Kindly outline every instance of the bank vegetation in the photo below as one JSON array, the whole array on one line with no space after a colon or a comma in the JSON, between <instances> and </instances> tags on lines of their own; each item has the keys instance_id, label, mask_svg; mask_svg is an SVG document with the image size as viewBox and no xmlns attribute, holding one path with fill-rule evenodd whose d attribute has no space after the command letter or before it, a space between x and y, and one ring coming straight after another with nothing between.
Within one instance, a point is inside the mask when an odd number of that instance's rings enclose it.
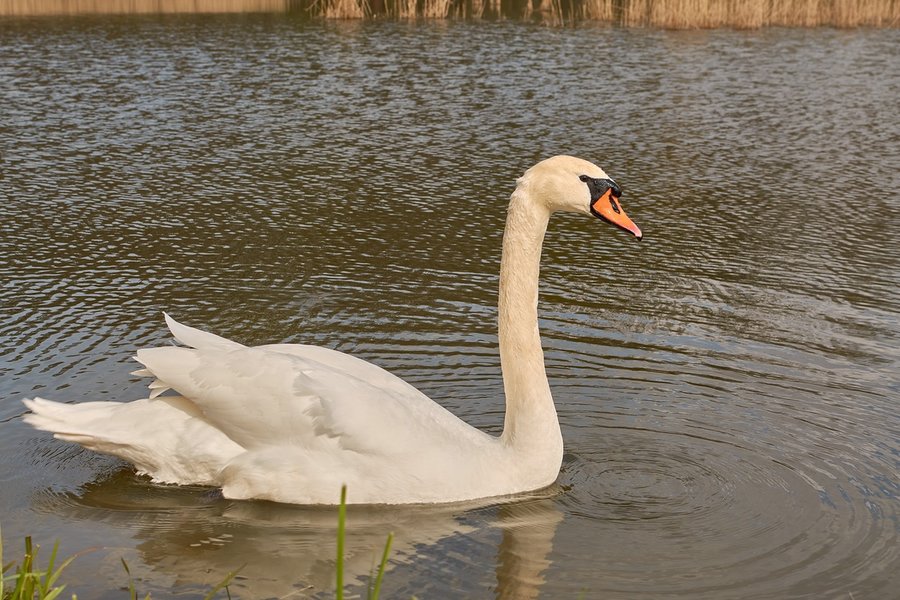
<instances>
[{"instance_id":1,"label":"bank vegetation","mask_svg":"<svg viewBox=\"0 0 900 600\"><path fill-rule=\"evenodd\" d=\"M900 0L36 0L0 0L0 16L100 14L119 13L192 13L289 12L330 19L355 19L384 17L402 19L487 18L521 18L553 23L568 23L585 20L603 22L621 26L681 29L727 27L752 29L770 26L806 27L824 26L843 27L900 27Z\"/></svg>"}]
</instances>

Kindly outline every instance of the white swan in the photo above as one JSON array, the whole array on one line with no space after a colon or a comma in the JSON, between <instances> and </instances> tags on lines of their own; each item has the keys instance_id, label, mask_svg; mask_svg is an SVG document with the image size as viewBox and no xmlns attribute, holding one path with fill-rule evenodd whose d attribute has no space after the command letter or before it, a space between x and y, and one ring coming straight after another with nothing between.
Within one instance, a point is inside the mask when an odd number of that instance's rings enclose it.
<instances>
[{"instance_id":1,"label":"white swan","mask_svg":"<svg viewBox=\"0 0 900 600\"><path fill-rule=\"evenodd\" d=\"M560 210L595 215L641 238L641 231L618 205L620 189L599 167L575 157L557 156L536 164L519 179L510 200L503 242L499 291L499 347L506 398L505 428L499 439L470 426L402 380L379 367L334 350L306 345L282 344L250 347L179 324L165 315L173 336L186 347L171 346L138 350L136 358L144 367L135 374L154 377L149 398L128 402L95 402L64 404L37 398L23 401L32 412L24 419L36 428L53 432L55 437L125 459L158 482L220 486L226 498L267 500L303 504L337 504L342 484L348 484L348 503L431 503L469 500L539 489L555 482L561 463L564 442L545 372L537 316L539 264L543 239L551 212ZM181 396L158 396L170 387Z\"/></svg>"}]
</instances>

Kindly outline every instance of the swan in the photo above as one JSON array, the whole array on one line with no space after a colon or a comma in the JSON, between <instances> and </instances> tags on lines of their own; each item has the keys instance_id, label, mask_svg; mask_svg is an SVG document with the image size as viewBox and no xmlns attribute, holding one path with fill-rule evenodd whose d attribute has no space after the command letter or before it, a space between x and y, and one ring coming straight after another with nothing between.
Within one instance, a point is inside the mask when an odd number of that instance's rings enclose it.
<instances>
[{"instance_id":1,"label":"swan","mask_svg":"<svg viewBox=\"0 0 900 600\"><path fill-rule=\"evenodd\" d=\"M537 317L539 271L542 243L551 212L562 211L591 214L642 239L642 233L618 203L622 190L599 166L571 156L556 156L537 163L519 178L509 203L502 247L498 303L499 347L506 405L503 433L497 438L469 425L401 379L371 363L328 348L297 344L276 344L250 347L179 323L163 313L170 332L181 345L137 350L136 359L142 366L134 375L152 377L148 398L127 402L93 401L69 405L40 398L22 400L30 411L23 419L37 429L53 432L54 437L132 462L138 472L159 483L217 486L228 499L260 499L293 504L338 504L342 485L347 484L349 504L439 503L480 499L540 489L555 482L561 466L564 442L546 374ZM171 388L178 395L160 395Z\"/></svg>"}]
</instances>

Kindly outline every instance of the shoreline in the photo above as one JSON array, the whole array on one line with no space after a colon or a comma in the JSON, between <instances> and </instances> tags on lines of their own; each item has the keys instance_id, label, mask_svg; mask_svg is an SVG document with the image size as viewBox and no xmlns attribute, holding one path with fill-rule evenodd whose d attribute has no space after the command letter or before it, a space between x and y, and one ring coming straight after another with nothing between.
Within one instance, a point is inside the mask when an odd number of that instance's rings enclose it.
<instances>
[{"instance_id":1,"label":"shoreline","mask_svg":"<svg viewBox=\"0 0 900 600\"><path fill-rule=\"evenodd\" d=\"M607 23L615 26L672 29L705 29L722 28L755 29L767 27L832 27L843 28L866 27L889 28L900 27L900 0L510 0L41 0L0 0L0 17L78 16L82 15L291 13L308 17L340 20L382 18L409 19L520 19L552 24L587 22Z\"/></svg>"}]
</instances>

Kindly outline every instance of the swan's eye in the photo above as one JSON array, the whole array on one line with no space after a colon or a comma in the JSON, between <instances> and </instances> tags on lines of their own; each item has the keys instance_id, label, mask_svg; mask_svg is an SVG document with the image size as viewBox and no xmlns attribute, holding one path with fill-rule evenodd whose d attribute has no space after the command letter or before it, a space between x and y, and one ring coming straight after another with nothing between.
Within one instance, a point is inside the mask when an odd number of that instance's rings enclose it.
<instances>
[{"instance_id":1,"label":"swan's eye","mask_svg":"<svg viewBox=\"0 0 900 600\"><path fill-rule=\"evenodd\" d=\"M582 182L587 183L591 178L586 175L581 175L579 178Z\"/></svg>"},{"instance_id":2,"label":"swan's eye","mask_svg":"<svg viewBox=\"0 0 900 600\"><path fill-rule=\"evenodd\" d=\"M608 186L612 191L612 195L617 198L622 195L622 191L620 187L611 179L607 179Z\"/></svg>"}]
</instances>

